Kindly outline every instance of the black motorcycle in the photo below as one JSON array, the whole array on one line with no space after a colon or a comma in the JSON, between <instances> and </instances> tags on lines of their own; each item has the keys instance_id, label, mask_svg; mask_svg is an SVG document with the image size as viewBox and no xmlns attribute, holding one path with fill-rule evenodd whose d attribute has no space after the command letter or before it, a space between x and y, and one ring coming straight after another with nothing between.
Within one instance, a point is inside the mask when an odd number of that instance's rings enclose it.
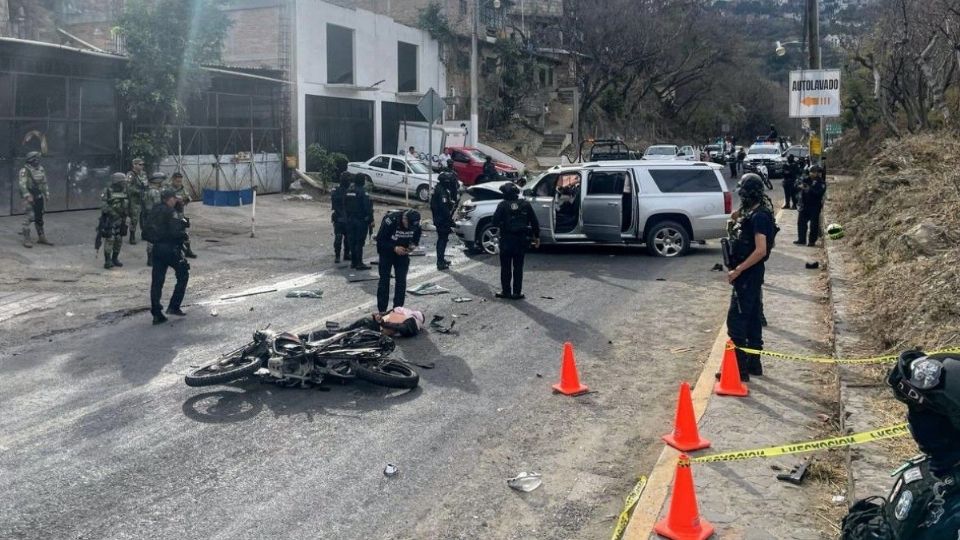
<instances>
[{"instance_id":1,"label":"black motorcycle","mask_svg":"<svg viewBox=\"0 0 960 540\"><path fill-rule=\"evenodd\" d=\"M419 382L419 374L407 363L389 356L395 349L395 343L391 338L376 331L361 329L339 332L324 330L298 335L286 332L278 333L266 329L256 331L251 342L223 356L216 361L196 369L185 376L185 384L194 387L221 384L255 374L284 387L319 385L326 379L349 381L356 378L378 385L394 388L415 388Z\"/></svg>"}]
</instances>

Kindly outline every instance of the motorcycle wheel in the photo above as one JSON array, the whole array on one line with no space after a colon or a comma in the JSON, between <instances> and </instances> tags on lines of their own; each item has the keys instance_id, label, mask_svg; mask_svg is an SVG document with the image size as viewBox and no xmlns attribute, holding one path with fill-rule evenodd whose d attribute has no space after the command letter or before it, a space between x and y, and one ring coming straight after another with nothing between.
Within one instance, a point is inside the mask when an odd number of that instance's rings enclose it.
<instances>
[{"instance_id":1,"label":"motorcycle wheel","mask_svg":"<svg viewBox=\"0 0 960 540\"><path fill-rule=\"evenodd\" d=\"M761 177L765 186L767 190L773 190L773 185L768 176L763 176L762 174Z\"/></svg>"},{"instance_id":2,"label":"motorcycle wheel","mask_svg":"<svg viewBox=\"0 0 960 540\"><path fill-rule=\"evenodd\" d=\"M252 374L263 366L263 360L259 357L245 354L249 351L245 348L235 354L203 366L187 374L184 379L187 386L197 387L221 384Z\"/></svg>"},{"instance_id":3,"label":"motorcycle wheel","mask_svg":"<svg viewBox=\"0 0 960 540\"><path fill-rule=\"evenodd\" d=\"M400 388L411 389L417 387L419 382L419 374L410 366L402 361L390 359L386 359L368 363L357 362L353 364L353 369L359 379L378 385L391 388Z\"/></svg>"}]
</instances>

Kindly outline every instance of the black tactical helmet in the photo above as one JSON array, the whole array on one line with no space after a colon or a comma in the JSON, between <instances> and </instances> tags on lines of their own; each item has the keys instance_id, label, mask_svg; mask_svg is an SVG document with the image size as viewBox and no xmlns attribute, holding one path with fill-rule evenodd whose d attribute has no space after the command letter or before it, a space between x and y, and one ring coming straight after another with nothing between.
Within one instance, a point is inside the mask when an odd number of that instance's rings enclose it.
<instances>
[{"instance_id":1,"label":"black tactical helmet","mask_svg":"<svg viewBox=\"0 0 960 540\"><path fill-rule=\"evenodd\" d=\"M809 168L809 172L811 175L815 173L819 175L823 175L823 167L819 165L813 165Z\"/></svg>"},{"instance_id":2,"label":"black tactical helmet","mask_svg":"<svg viewBox=\"0 0 960 540\"><path fill-rule=\"evenodd\" d=\"M177 194L175 190L169 188L161 190L161 200L166 201L171 198L176 198Z\"/></svg>"},{"instance_id":3,"label":"black tactical helmet","mask_svg":"<svg viewBox=\"0 0 960 540\"><path fill-rule=\"evenodd\" d=\"M518 186L512 182L505 182L500 188L501 193L508 199L513 199L518 197L520 193L520 190Z\"/></svg>"},{"instance_id":4,"label":"black tactical helmet","mask_svg":"<svg viewBox=\"0 0 960 540\"><path fill-rule=\"evenodd\" d=\"M339 181L340 186L347 186L354 178L354 176L351 172L344 171L340 174Z\"/></svg>"},{"instance_id":5,"label":"black tactical helmet","mask_svg":"<svg viewBox=\"0 0 960 540\"><path fill-rule=\"evenodd\" d=\"M408 226L410 227L414 227L418 226L421 220L421 216L419 212L412 209L410 209L403 212L403 216L407 218Z\"/></svg>"},{"instance_id":6,"label":"black tactical helmet","mask_svg":"<svg viewBox=\"0 0 960 540\"><path fill-rule=\"evenodd\" d=\"M162 172L155 172L150 176L149 181L151 183L155 183L164 181L167 179L167 175Z\"/></svg>"},{"instance_id":7,"label":"black tactical helmet","mask_svg":"<svg viewBox=\"0 0 960 540\"><path fill-rule=\"evenodd\" d=\"M763 199L764 193L764 185L760 176L754 173L743 174L738 184L737 191L738 196L745 202L755 202Z\"/></svg>"},{"instance_id":8,"label":"black tactical helmet","mask_svg":"<svg viewBox=\"0 0 960 540\"><path fill-rule=\"evenodd\" d=\"M352 180L355 185L355 186L360 187L365 185L365 178L363 175L355 174L351 174Z\"/></svg>"},{"instance_id":9,"label":"black tactical helmet","mask_svg":"<svg viewBox=\"0 0 960 540\"><path fill-rule=\"evenodd\" d=\"M29 162L37 162L39 161L41 157L41 153L37 151L32 151L26 154L26 161Z\"/></svg>"},{"instance_id":10,"label":"black tactical helmet","mask_svg":"<svg viewBox=\"0 0 960 540\"><path fill-rule=\"evenodd\" d=\"M791 163L795 161L795 155L791 154L789 154L787 158L788 162L792 162Z\"/></svg>"},{"instance_id":11,"label":"black tactical helmet","mask_svg":"<svg viewBox=\"0 0 960 540\"><path fill-rule=\"evenodd\" d=\"M960 429L960 351L935 353L928 355L918 349L900 353L897 364L888 375L887 382L892 388L897 399L905 403L912 409L916 408L944 416L953 424L955 428Z\"/></svg>"},{"instance_id":12,"label":"black tactical helmet","mask_svg":"<svg viewBox=\"0 0 960 540\"><path fill-rule=\"evenodd\" d=\"M455 185L459 181L457 175L452 172L443 172L439 174L438 179L441 183L446 183L451 185Z\"/></svg>"}]
</instances>

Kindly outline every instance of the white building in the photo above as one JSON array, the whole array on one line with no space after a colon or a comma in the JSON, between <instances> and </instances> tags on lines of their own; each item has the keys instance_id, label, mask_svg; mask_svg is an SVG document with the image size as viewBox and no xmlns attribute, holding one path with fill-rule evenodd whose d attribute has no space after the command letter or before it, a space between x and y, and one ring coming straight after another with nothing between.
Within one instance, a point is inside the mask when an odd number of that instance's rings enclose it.
<instances>
[{"instance_id":1,"label":"white building","mask_svg":"<svg viewBox=\"0 0 960 540\"><path fill-rule=\"evenodd\" d=\"M400 24L388 17L359 9L347 8L316 0L297 0L295 4L293 66L295 89L294 113L299 143L298 150L300 163L305 164L307 147L316 142L328 150L345 153L351 160L367 159L378 152L396 152L399 125L402 120L423 120L415 106L430 87L445 97L446 75L440 56L440 46L426 31Z\"/></svg>"}]
</instances>

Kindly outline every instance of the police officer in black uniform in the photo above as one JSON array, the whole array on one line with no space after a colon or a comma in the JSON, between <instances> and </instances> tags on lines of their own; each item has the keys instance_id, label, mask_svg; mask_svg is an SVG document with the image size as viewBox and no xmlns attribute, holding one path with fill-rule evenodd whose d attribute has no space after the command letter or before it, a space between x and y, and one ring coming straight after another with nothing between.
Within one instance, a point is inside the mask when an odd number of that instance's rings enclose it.
<instances>
[{"instance_id":1,"label":"police officer in black uniform","mask_svg":"<svg viewBox=\"0 0 960 540\"><path fill-rule=\"evenodd\" d=\"M505 183L500 189L505 198L496 208L492 221L493 226L499 228L499 255L501 267L501 292L496 294L496 298L517 299L525 298L522 292L524 261L526 251L532 240L535 246L539 246L540 227L534 210L527 200L519 198L520 190L518 186L512 183Z\"/></svg>"},{"instance_id":2,"label":"police officer in black uniform","mask_svg":"<svg viewBox=\"0 0 960 540\"><path fill-rule=\"evenodd\" d=\"M331 191L331 196L332 210L331 219L334 229L334 239L335 261L337 264L341 262L341 251L346 259L351 259L350 250L349 235L347 234L348 224L345 207L345 199L351 183L353 179L353 174L345 171L341 173L339 180L339 185Z\"/></svg>"},{"instance_id":3,"label":"police officer in black uniform","mask_svg":"<svg viewBox=\"0 0 960 540\"><path fill-rule=\"evenodd\" d=\"M843 520L842 540L954 540L960 537L960 352L926 354L915 350L901 353L887 380L896 398L906 404L908 427L922 454L910 460L895 472L897 479L888 498L872 497L855 502Z\"/></svg>"},{"instance_id":4,"label":"police officer in black uniform","mask_svg":"<svg viewBox=\"0 0 960 540\"><path fill-rule=\"evenodd\" d=\"M727 280L733 287L727 319L728 335L736 346L759 350L763 348L762 331L762 285L764 281L765 263L773 244L775 226L771 200L766 197L762 180L757 174L749 173L742 176L738 189L741 205L735 215L730 234L730 267ZM748 382L751 375L761 376L763 372L760 356L737 349L736 353L741 379Z\"/></svg>"},{"instance_id":5,"label":"police officer in black uniform","mask_svg":"<svg viewBox=\"0 0 960 540\"><path fill-rule=\"evenodd\" d=\"M437 269L442 271L450 268L450 263L446 260L445 255L448 239L454 224L454 213L456 208L459 182L456 175L451 172L443 172L438 176L439 183L431 198L431 207L433 222L436 228L437 236Z\"/></svg>"},{"instance_id":6,"label":"police officer in black uniform","mask_svg":"<svg viewBox=\"0 0 960 540\"><path fill-rule=\"evenodd\" d=\"M800 245L815 246L820 234L821 213L827 187L823 175L823 169L818 165L812 165L809 170L808 176L804 178L799 187L799 195L800 203L798 215L798 227L799 239L793 243ZM807 237L809 228L809 240Z\"/></svg>"},{"instance_id":7,"label":"police officer in black uniform","mask_svg":"<svg viewBox=\"0 0 960 540\"><path fill-rule=\"evenodd\" d=\"M800 167L794 155L790 154L787 159L787 163L784 169L784 176L782 182L785 197L784 201L783 209L797 208L796 192L796 185L800 171Z\"/></svg>"},{"instance_id":8,"label":"police officer in black uniform","mask_svg":"<svg viewBox=\"0 0 960 540\"><path fill-rule=\"evenodd\" d=\"M181 308L189 277L189 264L184 257L184 242L188 239L187 230L188 222L175 208L178 202L177 193L171 189L165 189L161 194L161 201L152 208L145 221L144 238L153 244L152 277L150 295L153 324L160 324L168 321L163 313L160 299L168 268L172 267L175 272L176 284L165 313L180 316L186 315Z\"/></svg>"},{"instance_id":9,"label":"police officer in black uniform","mask_svg":"<svg viewBox=\"0 0 960 540\"><path fill-rule=\"evenodd\" d=\"M351 268L358 270L367 270L371 268L363 262L363 248L368 231L372 231L373 223L373 217L372 202L365 191L363 176L356 175L353 179L354 187L345 193L344 200L344 209L351 262Z\"/></svg>"},{"instance_id":10,"label":"police officer in black uniform","mask_svg":"<svg viewBox=\"0 0 960 540\"><path fill-rule=\"evenodd\" d=\"M383 313L387 312L389 298L391 270L395 276L394 308L404 306L407 276L410 263L410 255L419 244L422 232L420 225L421 216L417 210L410 210L397 210L387 213L382 220L376 236L376 244L379 257L378 269L379 279L377 294L378 312Z\"/></svg>"}]
</instances>

